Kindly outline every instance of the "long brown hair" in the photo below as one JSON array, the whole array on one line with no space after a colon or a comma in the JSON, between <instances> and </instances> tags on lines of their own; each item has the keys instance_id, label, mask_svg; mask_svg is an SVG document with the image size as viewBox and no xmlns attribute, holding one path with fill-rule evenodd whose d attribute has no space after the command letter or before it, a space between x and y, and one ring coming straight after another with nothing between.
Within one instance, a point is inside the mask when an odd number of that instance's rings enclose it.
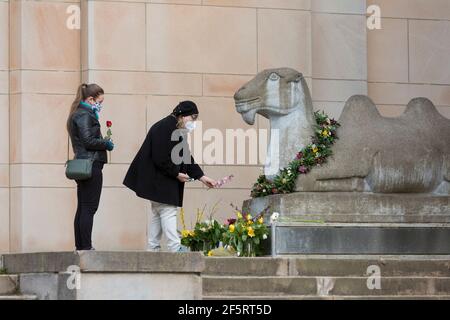
<instances>
[{"instance_id":1,"label":"long brown hair","mask_svg":"<svg viewBox=\"0 0 450 320\"><path fill-rule=\"evenodd\" d=\"M77 109L81 102L85 100L89 97L97 98L99 96L104 94L104 90L99 86L96 84L89 84L83 83L78 87L76 97L71 106L69 114L67 121L67 129L70 134L72 116Z\"/></svg>"}]
</instances>

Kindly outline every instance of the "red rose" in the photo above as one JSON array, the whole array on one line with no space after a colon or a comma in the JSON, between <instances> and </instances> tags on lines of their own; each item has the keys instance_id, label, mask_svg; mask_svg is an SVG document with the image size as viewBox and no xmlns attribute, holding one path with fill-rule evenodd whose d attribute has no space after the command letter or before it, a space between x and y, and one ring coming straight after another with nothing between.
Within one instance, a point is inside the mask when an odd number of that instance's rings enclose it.
<instances>
[{"instance_id":1,"label":"red rose","mask_svg":"<svg viewBox=\"0 0 450 320\"><path fill-rule=\"evenodd\" d=\"M111 121L107 121L106 124L106 125L109 129L112 125L112 122Z\"/></svg>"}]
</instances>

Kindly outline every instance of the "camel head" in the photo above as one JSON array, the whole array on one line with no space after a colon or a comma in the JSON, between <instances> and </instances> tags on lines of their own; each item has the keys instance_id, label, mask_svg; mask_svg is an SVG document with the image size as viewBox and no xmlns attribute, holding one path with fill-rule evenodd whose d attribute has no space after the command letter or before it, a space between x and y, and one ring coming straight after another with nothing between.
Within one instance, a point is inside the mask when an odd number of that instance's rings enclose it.
<instances>
[{"instance_id":1,"label":"camel head","mask_svg":"<svg viewBox=\"0 0 450 320\"><path fill-rule=\"evenodd\" d=\"M280 68L278 69L268 69L261 72L254 78L237 91L234 97L236 109L242 116L244 120L247 124L253 125L257 113L267 118L286 115L299 108L299 106L306 104L312 106L311 100L308 88L302 74L293 69L287 68Z\"/></svg>"}]
</instances>

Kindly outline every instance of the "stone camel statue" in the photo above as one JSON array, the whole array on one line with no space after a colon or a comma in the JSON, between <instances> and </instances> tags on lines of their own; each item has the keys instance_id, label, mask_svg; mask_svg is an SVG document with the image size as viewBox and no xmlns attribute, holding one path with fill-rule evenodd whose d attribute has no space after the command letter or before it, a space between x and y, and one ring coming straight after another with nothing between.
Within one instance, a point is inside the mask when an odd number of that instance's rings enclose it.
<instances>
[{"instance_id":1,"label":"stone camel statue","mask_svg":"<svg viewBox=\"0 0 450 320\"><path fill-rule=\"evenodd\" d=\"M299 175L296 185L296 191L304 192L319 191L349 191L383 193L428 193L450 195L450 120L441 115L430 100L423 98L416 98L410 101L404 113L397 118L388 118L381 116L373 102L367 96L355 95L348 100L339 119L341 126L337 131L338 139L332 147L333 155L322 165L313 169L307 175ZM301 73L289 68L282 68L263 71L237 91L234 97L237 112L241 114L246 123L253 125L257 113L270 120L271 129L275 129L279 136L271 135L265 168L265 173L269 178L281 168L286 167L301 149L311 143L311 138L314 134L315 121L312 101L307 84Z\"/></svg>"}]
</instances>

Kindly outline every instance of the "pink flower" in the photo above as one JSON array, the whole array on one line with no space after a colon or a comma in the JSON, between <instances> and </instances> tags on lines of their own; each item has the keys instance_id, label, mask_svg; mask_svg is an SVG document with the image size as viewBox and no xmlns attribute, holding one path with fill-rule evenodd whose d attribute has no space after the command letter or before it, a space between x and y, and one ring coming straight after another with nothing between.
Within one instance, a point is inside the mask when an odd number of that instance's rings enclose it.
<instances>
[{"instance_id":1,"label":"pink flower","mask_svg":"<svg viewBox=\"0 0 450 320\"><path fill-rule=\"evenodd\" d=\"M299 152L296 157L297 160L299 160L303 157L303 153L301 152Z\"/></svg>"},{"instance_id":2,"label":"pink flower","mask_svg":"<svg viewBox=\"0 0 450 320\"><path fill-rule=\"evenodd\" d=\"M298 170L299 172L303 174L307 173L308 170L307 167L303 166L300 166Z\"/></svg>"},{"instance_id":3,"label":"pink flower","mask_svg":"<svg viewBox=\"0 0 450 320\"><path fill-rule=\"evenodd\" d=\"M231 175L226 177L225 177L222 179L218 181L217 182L215 186L216 187L218 188L223 186L225 184L229 182L234 176L235 175Z\"/></svg>"}]
</instances>

